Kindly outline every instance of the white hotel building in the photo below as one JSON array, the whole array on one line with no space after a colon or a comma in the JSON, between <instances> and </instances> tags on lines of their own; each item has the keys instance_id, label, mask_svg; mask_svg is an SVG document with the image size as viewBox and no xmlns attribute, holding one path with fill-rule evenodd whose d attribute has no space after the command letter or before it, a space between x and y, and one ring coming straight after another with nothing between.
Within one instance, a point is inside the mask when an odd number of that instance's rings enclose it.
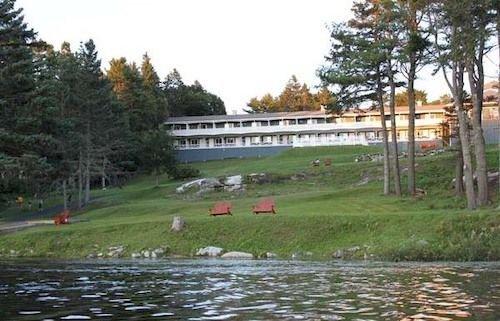
<instances>
[{"instance_id":1,"label":"white hotel building","mask_svg":"<svg viewBox=\"0 0 500 321\"><path fill-rule=\"evenodd\" d=\"M378 111L353 110L340 115L327 114L323 111L314 111L227 115L172 117L167 119L165 125L173 137L179 160L185 162L202 161L227 158L258 157L277 153L285 149L296 147L346 145L360 145L380 144L382 137L381 117ZM417 141L434 141L442 144L443 136L447 135L446 114L443 105L428 105L416 107L415 133ZM397 135L404 151L407 139L408 107L397 107L396 112ZM390 128L389 116L386 115L387 128Z\"/></svg>"}]
</instances>

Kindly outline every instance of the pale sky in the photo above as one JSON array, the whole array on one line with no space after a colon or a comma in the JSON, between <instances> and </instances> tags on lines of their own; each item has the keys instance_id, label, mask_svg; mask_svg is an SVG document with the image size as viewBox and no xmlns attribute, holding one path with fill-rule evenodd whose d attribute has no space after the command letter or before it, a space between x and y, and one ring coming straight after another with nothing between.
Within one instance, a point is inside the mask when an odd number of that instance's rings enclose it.
<instances>
[{"instance_id":1,"label":"pale sky","mask_svg":"<svg viewBox=\"0 0 500 321\"><path fill-rule=\"evenodd\" d=\"M331 22L345 21L351 17L350 10L353 0L190 0L164 1L156 0L17 0L17 6L23 8L26 20L38 33L39 37L52 44L58 49L63 41L69 41L73 50L77 49L80 42L91 38L95 41L104 69L108 68L111 58L123 56L129 61L140 63L143 54L147 51L162 81L173 68L177 68L186 82L200 81L205 88L223 99L228 113L241 112L251 97L260 96L268 92L274 95L279 94L292 74L312 88L320 84L315 72L324 62L330 43L327 27ZM416 83L416 88L427 91L431 100L448 91L441 75L431 76L429 71L424 71ZM488 81L497 78L498 54L496 50L487 56L485 69Z\"/></svg>"}]
</instances>

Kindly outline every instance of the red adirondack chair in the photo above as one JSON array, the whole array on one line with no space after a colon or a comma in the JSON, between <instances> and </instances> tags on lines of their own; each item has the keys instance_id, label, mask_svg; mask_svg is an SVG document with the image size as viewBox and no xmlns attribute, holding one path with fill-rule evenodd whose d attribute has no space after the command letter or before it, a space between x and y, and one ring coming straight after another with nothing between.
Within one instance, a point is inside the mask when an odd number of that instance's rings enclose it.
<instances>
[{"instance_id":1,"label":"red adirondack chair","mask_svg":"<svg viewBox=\"0 0 500 321\"><path fill-rule=\"evenodd\" d=\"M54 217L54 221L55 225L68 224L69 224L70 214L69 210L64 210L63 212L59 214Z\"/></svg>"},{"instance_id":2,"label":"red adirondack chair","mask_svg":"<svg viewBox=\"0 0 500 321\"><path fill-rule=\"evenodd\" d=\"M232 215L231 211L232 207L231 203L229 202L216 202L213 207L209 210L209 214L212 216L223 215Z\"/></svg>"},{"instance_id":3,"label":"red adirondack chair","mask_svg":"<svg viewBox=\"0 0 500 321\"><path fill-rule=\"evenodd\" d=\"M276 214L276 207L275 202L273 198L266 198L261 200L251 208L254 214L267 213L271 213Z\"/></svg>"}]
</instances>

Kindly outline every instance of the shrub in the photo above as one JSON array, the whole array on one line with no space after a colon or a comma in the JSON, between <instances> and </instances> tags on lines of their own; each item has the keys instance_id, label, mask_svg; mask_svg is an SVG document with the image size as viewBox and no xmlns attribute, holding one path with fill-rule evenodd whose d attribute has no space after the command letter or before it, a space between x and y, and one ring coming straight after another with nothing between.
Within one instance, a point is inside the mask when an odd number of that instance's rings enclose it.
<instances>
[{"instance_id":1,"label":"shrub","mask_svg":"<svg viewBox=\"0 0 500 321\"><path fill-rule=\"evenodd\" d=\"M178 180L183 179L192 178L200 176L200 171L197 169L193 167L189 166L177 166L173 168L174 169L170 172L170 176L174 179Z\"/></svg>"}]
</instances>

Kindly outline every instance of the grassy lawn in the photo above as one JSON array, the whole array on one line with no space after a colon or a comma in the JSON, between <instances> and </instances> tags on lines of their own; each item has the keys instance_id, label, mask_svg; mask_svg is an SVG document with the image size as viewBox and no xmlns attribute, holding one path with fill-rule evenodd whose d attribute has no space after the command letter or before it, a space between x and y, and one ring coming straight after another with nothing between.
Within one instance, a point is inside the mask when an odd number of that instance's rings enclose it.
<instances>
[{"instance_id":1,"label":"grassy lawn","mask_svg":"<svg viewBox=\"0 0 500 321\"><path fill-rule=\"evenodd\" d=\"M454 198L451 186L454 164L452 152L417 158L417 185L428 193L421 198L382 196L382 165L378 162L354 162L355 155L378 152L376 147L348 146L294 149L276 156L257 159L236 159L193 164L206 177L266 172L273 174L274 182L265 184L248 184L245 193L213 192L198 196L193 193L178 195L174 189L183 183L162 177L160 188L154 188L154 178L140 177L122 189L93 192L99 199L87 209L75 216L89 221L59 227L51 226L37 227L13 234L0 235L0 255L7 255L11 249L18 250L21 256L65 257L80 258L92 253L103 252L110 246L125 245L127 255L144 249L168 246L171 254L192 255L197 248L210 245L257 254L269 251L277 253L281 258L289 258L291 254L311 252L313 258L330 258L333 251L359 246L360 250L353 252L352 256L360 258L365 256L390 260L500 260L500 215L497 189L492 195L493 205L477 211L468 212L462 199ZM261 197L271 195L276 199L278 215L251 215L251 206ZM233 204L233 216L208 217L208 208L217 200L230 200ZM186 220L187 228L179 234L169 231L173 215L180 215ZM498 148L492 147L488 151L488 167L498 169ZM333 166L312 167L309 163L316 158L332 158ZM290 176L299 172L303 179L291 181ZM403 169L406 162L402 160Z\"/></svg>"}]
</instances>

